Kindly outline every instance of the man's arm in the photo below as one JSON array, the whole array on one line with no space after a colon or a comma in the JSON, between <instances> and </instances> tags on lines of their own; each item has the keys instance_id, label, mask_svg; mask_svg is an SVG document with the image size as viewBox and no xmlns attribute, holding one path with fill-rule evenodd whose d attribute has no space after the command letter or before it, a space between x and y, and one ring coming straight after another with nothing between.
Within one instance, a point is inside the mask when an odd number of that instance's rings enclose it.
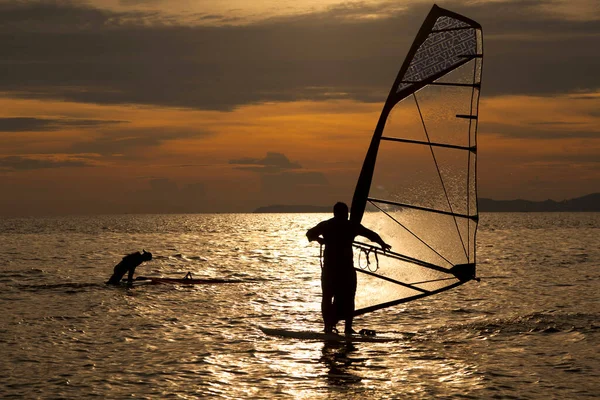
<instances>
[{"instance_id":1,"label":"man's arm","mask_svg":"<svg viewBox=\"0 0 600 400\"><path fill-rule=\"evenodd\" d=\"M128 277L128 282L132 282L133 281L133 277L136 267L143 263L143 260L141 259L141 255L138 251L137 255L139 256L134 259L133 258L129 260Z\"/></svg>"},{"instance_id":2,"label":"man's arm","mask_svg":"<svg viewBox=\"0 0 600 400\"><path fill-rule=\"evenodd\" d=\"M132 267L130 267L128 273L128 277L127 281L130 283L133 282L133 278L134 272L136 267L134 266Z\"/></svg>"},{"instance_id":3,"label":"man's arm","mask_svg":"<svg viewBox=\"0 0 600 400\"><path fill-rule=\"evenodd\" d=\"M391 245L388 244L384 242L380 236L375 232L361 225L359 225L359 230L358 234L365 237L373 242L374 242L380 245L383 250L386 251L391 249Z\"/></svg>"},{"instance_id":4,"label":"man's arm","mask_svg":"<svg viewBox=\"0 0 600 400\"><path fill-rule=\"evenodd\" d=\"M323 244L323 238L321 237L323 233L323 223L319 223L319 224L312 228L307 231L306 235L309 242L316 241L317 241L321 244Z\"/></svg>"}]
</instances>

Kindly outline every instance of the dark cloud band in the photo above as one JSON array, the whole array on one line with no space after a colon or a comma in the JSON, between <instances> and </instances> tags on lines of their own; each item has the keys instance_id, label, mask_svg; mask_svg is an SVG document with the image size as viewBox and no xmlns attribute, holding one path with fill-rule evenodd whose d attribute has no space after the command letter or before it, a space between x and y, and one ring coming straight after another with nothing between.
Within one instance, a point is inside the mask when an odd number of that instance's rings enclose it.
<instances>
[{"instance_id":1,"label":"dark cloud band","mask_svg":"<svg viewBox=\"0 0 600 400\"><path fill-rule=\"evenodd\" d=\"M87 160L75 159L59 160L17 156L0 157L0 169L18 171L37 170L41 169L54 168L77 167L90 167L94 165Z\"/></svg>"},{"instance_id":2,"label":"dark cloud band","mask_svg":"<svg viewBox=\"0 0 600 400\"><path fill-rule=\"evenodd\" d=\"M0 86L10 96L29 98L48 98L107 104L131 103L204 109L230 110L239 105L269 101L317 100L347 98L370 102L382 102L429 6L413 5L403 11L385 4L379 6L357 3L342 5L317 13L268 20L247 25L193 26L173 25L172 17L155 12L118 12L94 8L70 2L36 2L28 3L7 1L0 4L0 44L3 50L3 61L0 65ZM484 27L486 57L484 91L486 96L510 93L545 94L600 88L600 53L596 51L600 29L598 22L560 19L540 12L545 2L522 1L501 3L445 4L448 8L461 12L479 21ZM386 18L362 19L358 17L375 13Z\"/></svg>"},{"instance_id":3,"label":"dark cloud band","mask_svg":"<svg viewBox=\"0 0 600 400\"><path fill-rule=\"evenodd\" d=\"M125 121L103 120L67 119L52 119L29 117L9 117L7 118L0 118L0 132L13 132L36 131L54 131L72 128L81 128L100 127L122 123Z\"/></svg>"}]
</instances>

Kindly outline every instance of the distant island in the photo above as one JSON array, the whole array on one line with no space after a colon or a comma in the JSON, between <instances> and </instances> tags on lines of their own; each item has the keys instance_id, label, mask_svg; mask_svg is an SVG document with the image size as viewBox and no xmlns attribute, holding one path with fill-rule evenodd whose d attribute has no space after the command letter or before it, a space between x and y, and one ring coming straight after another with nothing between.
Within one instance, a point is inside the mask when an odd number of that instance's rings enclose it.
<instances>
[{"instance_id":1,"label":"distant island","mask_svg":"<svg viewBox=\"0 0 600 400\"><path fill-rule=\"evenodd\" d=\"M480 212L600 212L600 193L594 193L581 197L558 202L551 200L547 200L538 202L525 200L497 200L480 198L478 202ZM299 205L272 205L257 208L253 213L332 213L332 206Z\"/></svg>"},{"instance_id":2,"label":"distant island","mask_svg":"<svg viewBox=\"0 0 600 400\"><path fill-rule=\"evenodd\" d=\"M600 211L600 193L594 193L581 197L558 202L551 200L547 200L539 202L517 199L519 200L511 200L501 201L489 199L479 199L479 210L485 212L596 212Z\"/></svg>"}]
</instances>

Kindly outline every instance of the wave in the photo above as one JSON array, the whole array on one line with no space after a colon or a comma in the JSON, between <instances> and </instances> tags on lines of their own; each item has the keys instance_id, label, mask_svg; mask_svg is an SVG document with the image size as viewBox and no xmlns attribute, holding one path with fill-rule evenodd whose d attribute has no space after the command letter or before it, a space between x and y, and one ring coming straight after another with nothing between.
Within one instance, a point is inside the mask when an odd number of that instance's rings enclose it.
<instances>
[{"instance_id":1,"label":"wave","mask_svg":"<svg viewBox=\"0 0 600 400\"><path fill-rule=\"evenodd\" d=\"M456 325L443 327L439 329L438 333L462 331L471 335L479 336L492 334L497 335L515 335L527 333L539 334L568 333L576 332L583 333L590 333L600 329L598 322L600 316L598 313L580 312L542 311L514 317L489 320L476 323L470 323L462 325Z\"/></svg>"}]
</instances>

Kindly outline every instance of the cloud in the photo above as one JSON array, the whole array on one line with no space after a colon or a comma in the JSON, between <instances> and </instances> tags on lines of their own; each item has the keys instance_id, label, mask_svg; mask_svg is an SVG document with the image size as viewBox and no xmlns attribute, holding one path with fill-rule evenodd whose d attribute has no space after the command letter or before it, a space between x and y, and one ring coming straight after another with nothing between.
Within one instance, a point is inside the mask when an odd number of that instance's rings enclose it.
<instances>
[{"instance_id":1,"label":"cloud","mask_svg":"<svg viewBox=\"0 0 600 400\"><path fill-rule=\"evenodd\" d=\"M97 132L97 136L88 140L76 142L70 147L70 151L77 153L91 153L105 155L131 155L132 152L138 153L150 147L155 147L160 145L167 141L180 139L202 137L210 134L204 131L189 129L153 128L138 128L123 130L112 130Z\"/></svg>"},{"instance_id":2,"label":"cloud","mask_svg":"<svg viewBox=\"0 0 600 400\"><path fill-rule=\"evenodd\" d=\"M125 121L103 120L70 119L50 118L20 117L8 117L6 118L0 118L0 132L13 132L36 131L55 131L73 128L81 128L100 127L122 123Z\"/></svg>"},{"instance_id":3,"label":"cloud","mask_svg":"<svg viewBox=\"0 0 600 400\"><path fill-rule=\"evenodd\" d=\"M277 173L285 170L302 168L300 164L291 162L284 154L275 152L268 152L266 157L260 159L256 158L245 158L229 160L229 164L239 165L243 165L243 167L238 167L239 169L256 172L265 173ZM247 167L244 165L250 165Z\"/></svg>"},{"instance_id":4,"label":"cloud","mask_svg":"<svg viewBox=\"0 0 600 400\"><path fill-rule=\"evenodd\" d=\"M321 172L313 171L287 171L277 174L263 174L260 176L261 184L261 193L267 204L322 204L329 201L331 196L332 188L326 178Z\"/></svg>"},{"instance_id":5,"label":"cloud","mask_svg":"<svg viewBox=\"0 0 600 400\"><path fill-rule=\"evenodd\" d=\"M129 7L134 6L152 4L158 4L164 1L165 0L118 0L121 5Z\"/></svg>"},{"instance_id":6,"label":"cloud","mask_svg":"<svg viewBox=\"0 0 600 400\"><path fill-rule=\"evenodd\" d=\"M77 167L90 167L94 166L94 163L84 158L79 158L71 156L61 159L57 159L56 156L49 157L39 156L8 156L6 157L0 157L0 170L22 171L54 168Z\"/></svg>"},{"instance_id":7,"label":"cloud","mask_svg":"<svg viewBox=\"0 0 600 400\"><path fill-rule=\"evenodd\" d=\"M271 174L262 176L262 180L264 187L267 191L275 191L286 190L292 187L301 186L317 186L326 185L328 182L324 175L320 172L313 171L311 172L284 172L280 174Z\"/></svg>"},{"instance_id":8,"label":"cloud","mask_svg":"<svg viewBox=\"0 0 600 400\"><path fill-rule=\"evenodd\" d=\"M142 104L203 109L229 110L244 104L276 101L315 100L346 98L369 102L383 102L406 53L430 5L411 3L400 8L392 3L347 3L317 12L258 21L248 25L186 26L177 24L173 17L156 11L119 11L96 8L73 2L8 2L0 3L0 44L3 50L3 62L0 66L0 85L8 96L30 98L50 98L102 104ZM600 53L596 51L600 30L597 19L567 18L551 7L555 2L522 1L518 2L448 2L445 6L478 20L484 27L486 41L483 92L485 96L513 93L552 94L600 87ZM212 14L197 14L193 18L220 18Z\"/></svg>"},{"instance_id":9,"label":"cloud","mask_svg":"<svg viewBox=\"0 0 600 400\"><path fill-rule=\"evenodd\" d=\"M265 158L253 158L247 157L238 159L230 160L229 163L235 165L237 169L259 173L260 179L260 193L272 204L279 202L289 204L297 204L304 202L312 202L316 199L322 198L330 189L327 179L324 174L318 171L304 171L299 163L291 162L285 154L274 152L268 152Z\"/></svg>"},{"instance_id":10,"label":"cloud","mask_svg":"<svg viewBox=\"0 0 600 400\"><path fill-rule=\"evenodd\" d=\"M149 188L134 192L131 196L131 201L137 213L143 210L143 212L198 212L202 210L203 204L206 198L206 191L203 183L198 182L187 184L181 187L174 181L168 178L153 178L148 180Z\"/></svg>"},{"instance_id":11,"label":"cloud","mask_svg":"<svg viewBox=\"0 0 600 400\"><path fill-rule=\"evenodd\" d=\"M590 93L583 97L579 94L548 97L542 96L501 96L490 98L483 98L481 103L484 119L481 123L479 132L483 135L497 135L515 139L542 139L547 140L568 139L597 139L600 134L600 115L596 115L600 102L600 92Z\"/></svg>"},{"instance_id":12,"label":"cloud","mask_svg":"<svg viewBox=\"0 0 600 400\"><path fill-rule=\"evenodd\" d=\"M507 124L491 122L487 122L482 126L483 132L488 132L514 138L527 138L550 139L579 138L598 138L600 132L596 130L588 130L576 129L584 123L572 122L542 122L534 124L523 125Z\"/></svg>"}]
</instances>

